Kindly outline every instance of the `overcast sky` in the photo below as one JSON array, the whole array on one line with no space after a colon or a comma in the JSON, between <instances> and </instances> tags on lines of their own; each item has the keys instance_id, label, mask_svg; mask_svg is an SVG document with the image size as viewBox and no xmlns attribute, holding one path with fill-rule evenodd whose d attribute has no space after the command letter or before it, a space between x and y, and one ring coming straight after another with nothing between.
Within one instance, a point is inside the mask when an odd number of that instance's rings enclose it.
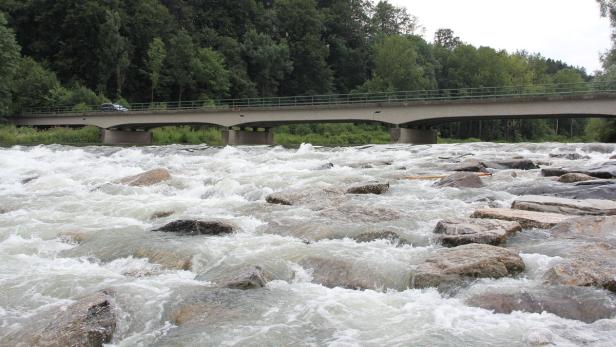
<instances>
[{"instance_id":1,"label":"overcast sky","mask_svg":"<svg viewBox=\"0 0 616 347\"><path fill-rule=\"evenodd\" d=\"M406 7L410 13L418 17L420 23L425 29L425 40L432 41L436 30L440 28L451 28L465 42L478 46L482 45L513 52L524 49L532 53L540 53L546 57L562 60L572 65L585 67L590 74L601 67L599 56L611 46L609 20L600 17L599 7L595 0L438 0L389 0L393 4Z\"/></svg>"}]
</instances>

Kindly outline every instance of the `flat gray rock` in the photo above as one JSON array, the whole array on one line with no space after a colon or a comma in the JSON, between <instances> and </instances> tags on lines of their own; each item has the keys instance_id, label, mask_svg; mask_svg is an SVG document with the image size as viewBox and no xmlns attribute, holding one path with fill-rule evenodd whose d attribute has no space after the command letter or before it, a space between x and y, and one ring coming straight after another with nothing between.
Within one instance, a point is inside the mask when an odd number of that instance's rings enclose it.
<instances>
[{"instance_id":1,"label":"flat gray rock","mask_svg":"<svg viewBox=\"0 0 616 347\"><path fill-rule=\"evenodd\" d=\"M435 187L444 188L444 187L463 188L479 188L484 186L482 181L480 177L473 173L467 172L458 172L442 179L434 184Z\"/></svg>"},{"instance_id":2,"label":"flat gray rock","mask_svg":"<svg viewBox=\"0 0 616 347\"><path fill-rule=\"evenodd\" d=\"M579 200L538 195L522 196L515 200L512 206L513 209L531 211L565 214L574 215L616 215L616 202L609 200L588 199L584 200Z\"/></svg>"},{"instance_id":3,"label":"flat gray rock","mask_svg":"<svg viewBox=\"0 0 616 347\"><path fill-rule=\"evenodd\" d=\"M517 274L525 270L525 265L520 256L512 251L501 247L481 244L470 244L457 247L439 250L416 268L411 278L410 287L415 288L440 287L442 285L449 285L463 282L464 280L476 278L499 278Z\"/></svg>"},{"instance_id":4,"label":"flat gray rock","mask_svg":"<svg viewBox=\"0 0 616 347\"><path fill-rule=\"evenodd\" d=\"M585 174L581 173L569 173L563 175L559 177L558 181L562 183L574 183L586 181L594 180L595 178Z\"/></svg>"},{"instance_id":5,"label":"flat gray rock","mask_svg":"<svg viewBox=\"0 0 616 347\"><path fill-rule=\"evenodd\" d=\"M477 209L470 218L481 218L494 219L518 222L523 228L539 228L548 229L559 223L563 222L572 217L567 215L552 213L529 211L512 209L494 208L488 209Z\"/></svg>"},{"instance_id":6,"label":"flat gray rock","mask_svg":"<svg viewBox=\"0 0 616 347\"><path fill-rule=\"evenodd\" d=\"M453 247L466 244L475 243L497 245L502 243L511 235L522 230L521 226L518 222L512 221L506 221L491 219L474 219L451 219L439 221L433 232L438 235L438 239L445 247Z\"/></svg>"}]
</instances>

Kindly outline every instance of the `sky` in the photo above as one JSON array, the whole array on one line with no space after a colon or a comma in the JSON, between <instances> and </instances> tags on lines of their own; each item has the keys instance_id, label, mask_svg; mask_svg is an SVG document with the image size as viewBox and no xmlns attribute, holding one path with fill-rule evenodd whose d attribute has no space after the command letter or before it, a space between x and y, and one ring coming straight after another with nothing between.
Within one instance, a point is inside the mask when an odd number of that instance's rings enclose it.
<instances>
[{"instance_id":1,"label":"sky","mask_svg":"<svg viewBox=\"0 0 616 347\"><path fill-rule=\"evenodd\" d=\"M408 8L408 12L418 17L420 23L425 29L424 38L429 41L433 40L435 31L441 28L450 28L464 42L479 46L488 46L498 49L505 49L510 52L525 50L531 53L540 53L545 57L561 60L571 65L585 67L588 73L601 69L600 55L611 47L609 19L600 17L599 4L594 0L413 0L390 0L391 3Z\"/></svg>"}]
</instances>

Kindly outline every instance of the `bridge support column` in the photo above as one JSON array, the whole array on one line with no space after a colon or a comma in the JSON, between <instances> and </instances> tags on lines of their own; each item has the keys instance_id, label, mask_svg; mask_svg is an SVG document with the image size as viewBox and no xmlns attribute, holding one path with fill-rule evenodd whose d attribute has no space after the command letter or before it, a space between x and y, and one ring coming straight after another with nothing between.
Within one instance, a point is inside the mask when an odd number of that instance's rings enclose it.
<instances>
[{"instance_id":1,"label":"bridge support column","mask_svg":"<svg viewBox=\"0 0 616 347\"><path fill-rule=\"evenodd\" d=\"M151 144L153 139L152 132L148 131L130 131L124 130L106 129L102 129L102 140L103 144L110 145L147 145Z\"/></svg>"},{"instance_id":2,"label":"bridge support column","mask_svg":"<svg viewBox=\"0 0 616 347\"><path fill-rule=\"evenodd\" d=\"M398 128L391 128L390 131L391 143L400 143L421 145L424 144L437 144L437 134L435 130L431 129Z\"/></svg>"},{"instance_id":3,"label":"bridge support column","mask_svg":"<svg viewBox=\"0 0 616 347\"><path fill-rule=\"evenodd\" d=\"M234 130L230 129L226 130L223 130L223 143L226 145L274 145L273 136L273 131L267 127L264 131L260 131L252 130L254 131L242 130Z\"/></svg>"}]
</instances>

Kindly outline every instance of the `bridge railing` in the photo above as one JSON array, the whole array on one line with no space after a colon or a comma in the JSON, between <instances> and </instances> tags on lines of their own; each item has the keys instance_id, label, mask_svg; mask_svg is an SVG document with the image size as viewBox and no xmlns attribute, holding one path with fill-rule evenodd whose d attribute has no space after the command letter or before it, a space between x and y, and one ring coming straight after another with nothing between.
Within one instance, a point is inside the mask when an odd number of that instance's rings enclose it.
<instances>
[{"instance_id":1,"label":"bridge railing","mask_svg":"<svg viewBox=\"0 0 616 347\"><path fill-rule=\"evenodd\" d=\"M144 103L134 103L129 105L128 109L132 112L157 112L172 111L209 110L235 110L260 108L317 107L359 104L414 102L442 100L489 99L520 97L539 97L565 95L577 95L607 92L616 92L616 82L589 82L585 83L554 84L517 86L490 87L426 90L381 92L300 96L205 100ZM40 107L25 109L22 113L26 115L105 113L110 113L100 109L100 105L81 105L74 106Z\"/></svg>"}]
</instances>

